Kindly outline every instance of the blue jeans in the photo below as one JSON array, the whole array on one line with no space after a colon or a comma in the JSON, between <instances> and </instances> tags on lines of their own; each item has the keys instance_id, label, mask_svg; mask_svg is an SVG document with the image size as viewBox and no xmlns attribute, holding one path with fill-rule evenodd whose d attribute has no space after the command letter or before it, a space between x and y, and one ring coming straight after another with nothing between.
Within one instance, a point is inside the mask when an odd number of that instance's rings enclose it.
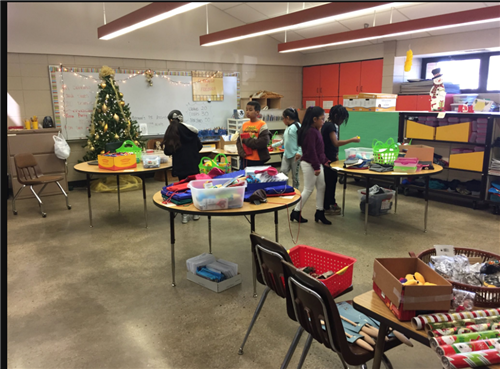
<instances>
[{"instance_id":1,"label":"blue jeans","mask_svg":"<svg viewBox=\"0 0 500 369\"><path fill-rule=\"evenodd\" d=\"M300 160L295 161L295 156L291 158L287 158L284 154L283 156L280 171L281 172L288 176L288 174L291 170L292 179L293 183L293 187L297 189L299 188L299 174Z\"/></svg>"}]
</instances>

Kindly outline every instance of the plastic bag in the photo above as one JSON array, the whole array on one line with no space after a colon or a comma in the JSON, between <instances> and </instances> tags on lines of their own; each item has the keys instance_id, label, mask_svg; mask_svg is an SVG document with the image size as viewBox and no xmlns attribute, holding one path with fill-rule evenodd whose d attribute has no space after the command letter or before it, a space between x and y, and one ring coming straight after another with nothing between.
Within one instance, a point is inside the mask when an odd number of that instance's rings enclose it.
<instances>
[{"instance_id":1,"label":"plastic bag","mask_svg":"<svg viewBox=\"0 0 500 369\"><path fill-rule=\"evenodd\" d=\"M55 134L53 137L55 143L54 144L54 150L55 154L58 158L63 160L67 159L70 155L70 148L68 144L62 135L60 131L57 136Z\"/></svg>"},{"instance_id":2,"label":"plastic bag","mask_svg":"<svg viewBox=\"0 0 500 369\"><path fill-rule=\"evenodd\" d=\"M99 178L92 181L90 187L93 192L118 192L117 183L115 176L108 176L110 177ZM128 175L120 175L120 192L133 191L142 189L142 179L136 176Z\"/></svg>"}]
</instances>

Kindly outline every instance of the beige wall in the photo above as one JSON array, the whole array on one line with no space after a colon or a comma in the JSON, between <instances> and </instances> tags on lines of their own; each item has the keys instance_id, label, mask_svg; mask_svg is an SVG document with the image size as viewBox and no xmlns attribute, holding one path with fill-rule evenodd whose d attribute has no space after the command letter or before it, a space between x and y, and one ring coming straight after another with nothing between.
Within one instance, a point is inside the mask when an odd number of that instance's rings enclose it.
<instances>
[{"instance_id":1,"label":"beige wall","mask_svg":"<svg viewBox=\"0 0 500 369\"><path fill-rule=\"evenodd\" d=\"M302 94L302 67L296 66L285 66L242 64L216 63L118 58L60 55L8 53L7 60L7 91L19 107L19 114L14 114L15 110L9 109L7 121L7 126L14 125L34 115L38 116L41 121L45 115L53 116L48 66L62 64L69 67L99 67L106 65L115 68L150 68L156 70L221 70L225 72L240 72L240 97L247 97L259 90L268 90L277 92L283 95L282 106L300 106ZM71 169L84 155L85 151L82 147L86 140L69 141L72 152L67 164L69 168L68 181L83 180L85 176Z\"/></svg>"}]
</instances>

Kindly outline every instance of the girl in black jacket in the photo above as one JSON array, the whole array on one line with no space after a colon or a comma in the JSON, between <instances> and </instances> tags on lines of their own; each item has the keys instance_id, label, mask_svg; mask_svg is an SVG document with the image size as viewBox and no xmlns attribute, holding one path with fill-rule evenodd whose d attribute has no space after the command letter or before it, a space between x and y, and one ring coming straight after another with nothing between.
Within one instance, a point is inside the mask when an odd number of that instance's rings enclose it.
<instances>
[{"instance_id":1,"label":"girl in black jacket","mask_svg":"<svg viewBox=\"0 0 500 369\"><path fill-rule=\"evenodd\" d=\"M168 118L170 123L165 133L163 140L161 144L164 149L164 154L172 156L172 174L180 180L184 179L190 175L194 175L199 173L199 168L200 156L199 152L202 148L201 142L198 136L198 129L190 125L183 122L183 115L179 110L174 110L169 113ZM189 215L184 214L182 218L182 223L185 224L189 221ZM195 215L193 219L198 221L199 217Z\"/></svg>"}]
</instances>

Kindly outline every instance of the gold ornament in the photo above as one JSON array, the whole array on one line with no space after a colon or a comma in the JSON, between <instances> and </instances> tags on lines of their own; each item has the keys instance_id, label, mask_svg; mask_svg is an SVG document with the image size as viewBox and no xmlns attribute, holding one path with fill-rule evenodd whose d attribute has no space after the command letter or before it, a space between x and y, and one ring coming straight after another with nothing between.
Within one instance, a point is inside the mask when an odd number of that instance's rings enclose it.
<instances>
[{"instance_id":1,"label":"gold ornament","mask_svg":"<svg viewBox=\"0 0 500 369\"><path fill-rule=\"evenodd\" d=\"M103 150L102 149L101 154L104 154L106 152Z\"/></svg>"},{"instance_id":2,"label":"gold ornament","mask_svg":"<svg viewBox=\"0 0 500 369\"><path fill-rule=\"evenodd\" d=\"M126 104L125 103L124 101L120 101L119 105L120 104L122 107Z\"/></svg>"},{"instance_id":3,"label":"gold ornament","mask_svg":"<svg viewBox=\"0 0 500 369\"><path fill-rule=\"evenodd\" d=\"M102 110L105 114L107 112L108 108L104 103L102 106Z\"/></svg>"},{"instance_id":4,"label":"gold ornament","mask_svg":"<svg viewBox=\"0 0 500 369\"><path fill-rule=\"evenodd\" d=\"M116 139L120 139L119 138L118 134L115 134L114 138Z\"/></svg>"},{"instance_id":5,"label":"gold ornament","mask_svg":"<svg viewBox=\"0 0 500 369\"><path fill-rule=\"evenodd\" d=\"M119 119L119 116L115 113L113 117L113 119L115 119L118 123Z\"/></svg>"},{"instance_id":6,"label":"gold ornament","mask_svg":"<svg viewBox=\"0 0 500 369\"><path fill-rule=\"evenodd\" d=\"M104 129L104 133L106 133L108 129L108 125L106 124L105 123Z\"/></svg>"},{"instance_id":7,"label":"gold ornament","mask_svg":"<svg viewBox=\"0 0 500 369\"><path fill-rule=\"evenodd\" d=\"M111 76L111 78L115 75L115 71L111 68L105 65L104 65L99 72L99 78L103 79L108 76Z\"/></svg>"},{"instance_id":8,"label":"gold ornament","mask_svg":"<svg viewBox=\"0 0 500 369\"><path fill-rule=\"evenodd\" d=\"M97 140L99 139L99 135L97 133L95 136L96 141Z\"/></svg>"},{"instance_id":9,"label":"gold ornament","mask_svg":"<svg viewBox=\"0 0 500 369\"><path fill-rule=\"evenodd\" d=\"M95 149L95 148L91 146L90 149L90 151L94 151Z\"/></svg>"},{"instance_id":10,"label":"gold ornament","mask_svg":"<svg viewBox=\"0 0 500 369\"><path fill-rule=\"evenodd\" d=\"M120 92L119 95L121 97L123 97L123 93Z\"/></svg>"},{"instance_id":11,"label":"gold ornament","mask_svg":"<svg viewBox=\"0 0 500 369\"><path fill-rule=\"evenodd\" d=\"M134 141L134 144L138 146L139 145L138 141Z\"/></svg>"},{"instance_id":12,"label":"gold ornament","mask_svg":"<svg viewBox=\"0 0 500 369\"><path fill-rule=\"evenodd\" d=\"M131 123L129 119L128 123L128 127L130 130Z\"/></svg>"},{"instance_id":13,"label":"gold ornament","mask_svg":"<svg viewBox=\"0 0 500 369\"><path fill-rule=\"evenodd\" d=\"M100 84L101 88L103 88L103 90L106 86L106 83L104 82Z\"/></svg>"},{"instance_id":14,"label":"gold ornament","mask_svg":"<svg viewBox=\"0 0 500 369\"><path fill-rule=\"evenodd\" d=\"M109 95L107 93L105 98L107 99L105 100L109 99Z\"/></svg>"}]
</instances>

